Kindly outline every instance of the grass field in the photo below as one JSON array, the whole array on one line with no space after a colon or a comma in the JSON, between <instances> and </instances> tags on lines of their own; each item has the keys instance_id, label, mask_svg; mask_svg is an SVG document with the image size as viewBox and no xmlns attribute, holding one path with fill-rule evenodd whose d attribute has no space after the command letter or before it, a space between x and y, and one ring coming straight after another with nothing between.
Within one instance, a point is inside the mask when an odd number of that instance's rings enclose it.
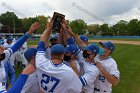
<instances>
[{"instance_id":1,"label":"grass field","mask_svg":"<svg viewBox=\"0 0 140 93\"><path fill-rule=\"evenodd\" d=\"M136 45L120 44L116 44L116 50L112 56L114 57L117 62L119 70L120 70L121 75L120 80L120 84L119 82L118 86L113 88L113 93L140 93L140 71L139 73L140 65L140 46Z\"/></svg>"},{"instance_id":2,"label":"grass field","mask_svg":"<svg viewBox=\"0 0 140 93\"><path fill-rule=\"evenodd\" d=\"M140 93L140 71L139 73L140 65L140 46L138 45L121 44L114 44L116 45L116 49L114 53L112 55L115 60L116 60L118 65L118 69L119 69L121 74L120 75L120 84L119 82L118 86L113 87L113 93ZM35 41L31 42L28 41L28 44L31 45L35 45L39 42ZM16 69L17 74L22 70L20 69Z\"/></svg>"}]
</instances>

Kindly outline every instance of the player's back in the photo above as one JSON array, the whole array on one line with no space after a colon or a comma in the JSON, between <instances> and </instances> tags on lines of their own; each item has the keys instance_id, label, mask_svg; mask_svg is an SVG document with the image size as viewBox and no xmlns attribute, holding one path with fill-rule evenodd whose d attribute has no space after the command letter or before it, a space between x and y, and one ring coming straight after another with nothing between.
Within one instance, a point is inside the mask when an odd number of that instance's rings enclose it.
<instances>
[{"instance_id":1,"label":"player's back","mask_svg":"<svg viewBox=\"0 0 140 93\"><path fill-rule=\"evenodd\" d=\"M48 92L55 93L80 93L82 86L82 85L78 77L72 69L63 63L59 64L52 64L54 63L50 60L46 59L45 62L44 62L38 66L37 65L37 70L39 81L39 85L40 83L41 90L43 90L43 92L48 93Z\"/></svg>"}]
</instances>

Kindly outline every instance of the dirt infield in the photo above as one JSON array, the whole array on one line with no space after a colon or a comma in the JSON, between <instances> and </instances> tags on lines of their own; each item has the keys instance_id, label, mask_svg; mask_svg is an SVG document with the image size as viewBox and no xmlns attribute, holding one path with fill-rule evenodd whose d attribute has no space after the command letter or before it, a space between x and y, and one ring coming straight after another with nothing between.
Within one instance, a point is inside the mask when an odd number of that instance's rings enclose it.
<instances>
[{"instance_id":1,"label":"dirt infield","mask_svg":"<svg viewBox=\"0 0 140 93\"><path fill-rule=\"evenodd\" d=\"M109 40L110 41L114 43L127 44L140 45L140 41L129 41L117 40ZM107 40L89 40L89 42L98 42L109 41Z\"/></svg>"}]
</instances>

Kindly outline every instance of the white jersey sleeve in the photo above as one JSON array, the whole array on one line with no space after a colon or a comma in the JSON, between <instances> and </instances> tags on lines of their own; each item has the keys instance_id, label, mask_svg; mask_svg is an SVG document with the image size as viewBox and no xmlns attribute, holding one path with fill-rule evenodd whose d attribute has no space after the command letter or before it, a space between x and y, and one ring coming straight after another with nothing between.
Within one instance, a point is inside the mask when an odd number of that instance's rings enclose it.
<instances>
[{"instance_id":1,"label":"white jersey sleeve","mask_svg":"<svg viewBox=\"0 0 140 93\"><path fill-rule=\"evenodd\" d=\"M79 63L84 63L85 61L85 60L82 53L84 52L81 50L80 51L77 56L77 59Z\"/></svg>"},{"instance_id":2,"label":"white jersey sleeve","mask_svg":"<svg viewBox=\"0 0 140 93\"><path fill-rule=\"evenodd\" d=\"M117 78L119 79L120 75L120 73L117 67L117 65L115 61L114 62L111 67L109 73L113 75Z\"/></svg>"},{"instance_id":3,"label":"white jersey sleeve","mask_svg":"<svg viewBox=\"0 0 140 93\"><path fill-rule=\"evenodd\" d=\"M42 63L46 62L45 52L43 51L38 51L36 55L36 66L37 68L41 66L39 65L42 65Z\"/></svg>"},{"instance_id":4,"label":"white jersey sleeve","mask_svg":"<svg viewBox=\"0 0 140 93\"><path fill-rule=\"evenodd\" d=\"M99 70L98 69L95 65L85 62L84 65L84 73L80 78L81 81L83 85L83 91L85 91L87 93L93 93L94 89L94 85L95 87L94 83L96 79L99 74Z\"/></svg>"}]
</instances>

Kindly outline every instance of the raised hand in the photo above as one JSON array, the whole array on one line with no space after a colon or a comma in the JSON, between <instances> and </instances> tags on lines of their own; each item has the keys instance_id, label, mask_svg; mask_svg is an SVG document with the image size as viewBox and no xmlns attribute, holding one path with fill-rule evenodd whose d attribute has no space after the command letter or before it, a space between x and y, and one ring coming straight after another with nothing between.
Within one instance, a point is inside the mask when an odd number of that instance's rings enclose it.
<instances>
[{"instance_id":1,"label":"raised hand","mask_svg":"<svg viewBox=\"0 0 140 93\"><path fill-rule=\"evenodd\" d=\"M62 24L61 22L62 27L64 30L68 30L68 26L66 20L63 20Z\"/></svg>"},{"instance_id":2,"label":"raised hand","mask_svg":"<svg viewBox=\"0 0 140 93\"><path fill-rule=\"evenodd\" d=\"M36 22L32 24L28 32L30 34L31 34L37 29L41 26L40 25L38 22Z\"/></svg>"},{"instance_id":3,"label":"raised hand","mask_svg":"<svg viewBox=\"0 0 140 93\"><path fill-rule=\"evenodd\" d=\"M53 26L53 20L51 18L50 22L47 23L47 30L51 31Z\"/></svg>"}]
</instances>

